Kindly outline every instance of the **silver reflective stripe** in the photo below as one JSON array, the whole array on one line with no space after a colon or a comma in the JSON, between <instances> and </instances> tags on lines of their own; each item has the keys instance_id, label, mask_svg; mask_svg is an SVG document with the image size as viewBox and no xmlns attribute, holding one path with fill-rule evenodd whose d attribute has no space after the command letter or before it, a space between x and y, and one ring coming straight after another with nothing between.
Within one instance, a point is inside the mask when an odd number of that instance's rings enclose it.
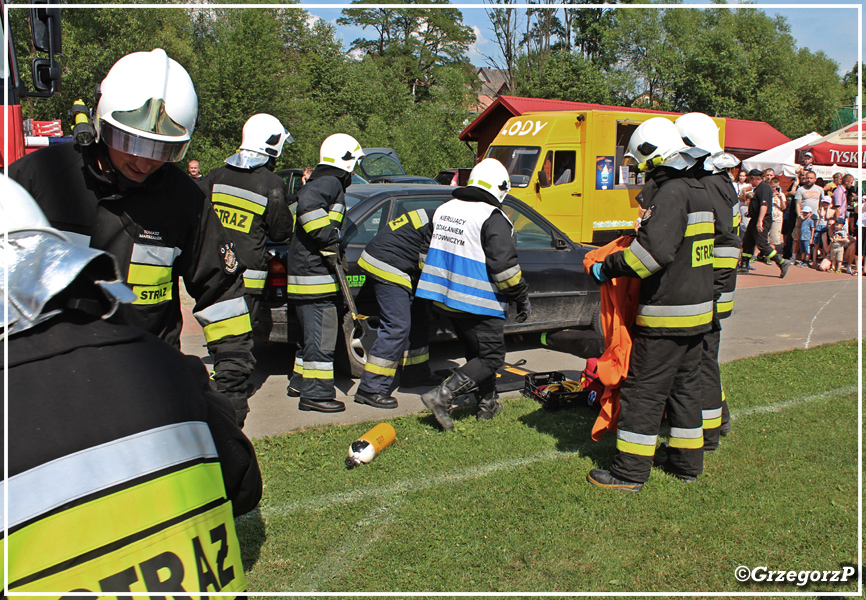
<instances>
[{"instance_id":1,"label":"silver reflective stripe","mask_svg":"<svg viewBox=\"0 0 866 600\"><path fill-rule=\"evenodd\" d=\"M485 291L495 292L497 291L489 281L484 281L460 275L435 266L425 265L425 273L448 280L463 285Z\"/></svg>"},{"instance_id":2,"label":"silver reflective stripe","mask_svg":"<svg viewBox=\"0 0 866 600\"><path fill-rule=\"evenodd\" d=\"M429 221L426 210L419 209L415 211L414 211L417 215L421 223L421 226L428 225Z\"/></svg>"},{"instance_id":3,"label":"silver reflective stripe","mask_svg":"<svg viewBox=\"0 0 866 600\"><path fill-rule=\"evenodd\" d=\"M8 524L11 528L72 501L186 462L217 457L216 449L207 423L195 421L168 425L116 440L59 458L9 478L9 500ZM0 498L4 491L0 486Z\"/></svg>"},{"instance_id":4,"label":"silver reflective stripe","mask_svg":"<svg viewBox=\"0 0 866 600\"><path fill-rule=\"evenodd\" d=\"M421 280L418 285L418 289L423 289L433 293L440 294L448 298L467 304L497 311L503 311L507 309L507 303L484 299L471 295L461 293L438 284L432 283L428 281Z\"/></svg>"},{"instance_id":5,"label":"silver reflective stripe","mask_svg":"<svg viewBox=\"0 0 866 600\"><path fill-rule=\"evenodd\" d=\"M320 218L327 218L328 214L325 210L321 208L317 208L317 209L299 216L297 221L302 225Z\"/></svg>"},{"instance_id":6,"label":"silver reflective stripe","mask_svg":"<svg viewBox=\"0 0 866 600\"><path fill-rule=\"evenodd\" d=\"M429 348L426 346L420 348L406 351L405 350L403 354L404 358L409 358L421 356L425 355L429 353Z\"/></svg>"},{"instance_id":7,"label":"silver reflective stripe","mask_svg":"<svg viewBox=\"0 0 866 600\"><path fill-rule=\"evenodd\" d=\"M362 253L361 258L374 267L381 270L394 275L399 278L405 280L407 284L411 287L411 278L409 275L390 265L373 257L364 250Z\"/></svg>"},{"instance_id":8,"label":"silver reflective stripe","mask_svg":"<svg viewBox=\"0 0 866 600\"><path fill-rule=\"evenodd\" d=\"M295 357L295 364L299 366L303 367L304 363L303 359L299 357Z\"/></svg>"},{"instance_id":9,"label":"silver reflective stripe","mask_svg":"<svg viewBox=\"0 0 866 600\"><path fill-rule=\"evenodd\" d=\"M521 269L519 264L513 267L506 270L500 273L491 275L491 277L495 282L499 282L506 281L511 278L520 273Z\"/></svg>"},{"instance_id":10,"label":"silver reflective stripe","mask_svg":"<svg viewBox=\"0 0 866 600\"><path fill-rule=\"evenodd\" d=\"M81 234L62 230L60 230L62 234L66 236L72 243L86 247L90 247L90 241L91 237L86 235Z\"/></svg>"},{"instance_id":11,"label":"silver reflective stripe","mask_svg":"<svg viewBox=\"0 0 866 600\"><path fill-rule=\"evenodd\" d=\"M707 410L702 410L702 420L711 420L716 418L720 418L722 415L722 407L717 409Z\"/></svg>"},{"instance_id":12,"label":"silver reflective stripe","mask_svg":"<svg viewBox=\"0 0 866 600\"><path fill-rule=\"evenodd\" d=\"M728 247L714 246L714 256L718 258L739 258L740 254L740 249L735 247Z\"/></svg>"},{"instance_id":13,"label":"silver reflective stripe","mask_svg":"<svg viewBox=\"0 0 866 600\"><path fill-rule=\"evenodd\" d=\"M617 438L626 442L649 446L656 446L657 435L647 435L639 434L619 429L617 432Z\"/></svg>"},{"instance_id":14,"label":"silver reflective stripe","mask_svg":"<svg viewBox=\"0 0 866 600\"><path fill-rule=\"evenodd\" d=\"M688 225L691 225L699 223L710 223L714 222L714 215L712 211L699 211L697 212L688 214Z\"/></svg>"},{"instance_id":15,"label":"silver reflective stripe","mask_svg":"<svg viewBox=\"0 0 866 600\"><path fill-rule=\"evenodd\" d=\"M251 279L262 280L266 279L268 272L266 271L254 270L248 269L243 272L243 277L247 279Z\"/></svg>"},{"instance_id":16,"label":"silver reflective stripe","mask_svg":"<svg viewBox=\"0 0 866 600\"><path fill-rule=\"evenodd\" d=\"M287 283L290 285L318 285L336 283L337 280L335 275L312 276L301 276L291 275L287 277Z\"/></svg>"},{"instance_id":17,"label":"silver reflective stripe","mask_svg":"<svg viewBox=\"0 0 866 600\"><path fill-rule=\"evenodd\" d=\"M725 292L721 293L716 303L732 303L734 299L734 292Z\"/></svg>"},{"instance_id":18,"label":"silver reflective stripe","mask_svg":"<svg viewBox=\"0 0 866 600\"><path fill-rule=\"evenodd\" d=\"M692 316L705 314L713 309L713 302L699 303L701 304L689 305L666 306L664 305L640 305L638 308L638 314L645 316Z\"/></svg>"},{"instance_id":19,"label":"silver reflective stripe","mask_svg":"<svg viewBox=\"0 0 866 600\"><path fill-rule=\"evenodd\" d=\"M211 324L248 313L248 308L243 297L239 297L234 299L223 301L206 308L193 314L203 327Z\"/></svg>"},{"instance_id":20,"label":"silver reflective stripe","mask_svg":"<svg viewBox=\"0 0 866 600\"><path fill-rule=\"evenodd\" d=\"M368 355L367 360L368 363L385 368L397 368L400 364L400 360L391 360L380 358L370 355Z\"/></svg>"},{"instance_id":21,"label":"silver reflective stripe","mask_svg":"<svg viewBox=\"0 0 866 600\"><path fill-rule=\"evenodd\" d=\"M629 248L634 256L639 260L650 273L654 273L660 270L662 268L649 253L646 249L635 240L630 244Z\"/></svg>"},{"instance_id":22,"label":"silver reflective stripe","mask_svg":"<svg viewBox=\"0 0 866 600\"><path fill-rule=\"evenodd\" d=\"M172 266L174 261L181 254L181 249L176 247L167 247L142 244L134 244L131 258L131 262L140 264L144 264L158 266Z\"/></svg>"},{"instance_id":23,"label":"silver reflective stripe","mask_svg":"<svg viewBox=\"0 0 866 600\"><path fill-rule=\"evenodd\" d=\"M682 439L697 439L703 436L703 427L685 429L681 428L671 427L670 432L670 437Z\"/></svg>"},{"instance_id":24,"label":"silver reflective stripe","mask_svg":"<svg viewBox=\"0 0 866 600\"><path fill-rule=\"evenodd\" d=\"M247 200L265 207L268 205L268 198L259 194L254 193L248 190L224 184L216 184L213 188L213 193L221 193L241 198Z\"/></svg>"},{"instance_id":25,"label":"silver reflective stripe","mask_svg":"<svg viewBox=\"0 0 866 600\"><path fill-rule=\"evenodd\" d=\"M329 206L329 212L337 212L343 214L345 214L345 209L346 211L345 205L341 204L333 204Z\"/></svg>"},{"instance_id":26,"label":"silver reflective stripe","mask_svg":"<svg viewBox=\"0 0 866 600\"><path fill-rule=\"evenodd\" d=\"M303 365L305 372L306 370L317 371L333 371L333 363L329 362L322 362L304 361Z\"/></svg>"}]
</instances>

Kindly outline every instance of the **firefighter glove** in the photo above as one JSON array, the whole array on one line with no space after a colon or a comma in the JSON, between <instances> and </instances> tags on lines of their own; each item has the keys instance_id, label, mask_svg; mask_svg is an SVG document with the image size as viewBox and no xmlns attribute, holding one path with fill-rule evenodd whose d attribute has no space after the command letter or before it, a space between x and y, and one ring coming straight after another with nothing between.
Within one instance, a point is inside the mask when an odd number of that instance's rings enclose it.
<instances>
[{"instance_id":1,"label":"firefighter glove","mask_svg":"<svg viewBox=\"0 0 866 600\"><path fill-rule=\"evenodd\" d=\"M526 297L518 301L516 305L517 313L516 318L516 322L521 323L525 322L529 317L531 313L531 304L528 297Z\"/></svg>"},{"instance_id":2,"label":"firefighter glove","mask_svg":"<svg viewBox=\"0 0 866 600\"><path fill-rule=\"evenodd\" d=\"M344 273L348 271L348 265L345 257L342 253L338 244L332 244L322 249L320 252L324 259L327 266L332 272L336 272L336 267L339 262L342 266Z\"/></svg>"},{"instance_id":3,"label":"firefighter glove","mask_svg":"<svg viewBox=\"0 0 866 600\"><path fill-rule=\"evenodd\" d=\"M604 282L608 280L608 277L603 273L602 268L602 263L598 262L593 264L590 270L590 274L594 281L599 285Z\"/></svg>"}]
</instances>

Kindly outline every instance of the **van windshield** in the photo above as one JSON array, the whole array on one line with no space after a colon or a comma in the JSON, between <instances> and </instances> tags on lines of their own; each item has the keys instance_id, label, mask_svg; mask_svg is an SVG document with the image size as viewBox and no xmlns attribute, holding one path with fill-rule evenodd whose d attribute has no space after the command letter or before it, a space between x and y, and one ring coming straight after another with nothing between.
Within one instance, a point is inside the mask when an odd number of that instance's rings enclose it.
<instances>
[{"instance_id":1,"label":"van windshield","mask_svg":"<svg viewBox=\"0 0 866 600\"><path fill-rule=\"evenodd\" d=\"M509 174L512 187L528 187L541 151L541 147L507 146L491 146L486 153L486 158L495 158L505 166Z\"/></svg>"}]
</instances>

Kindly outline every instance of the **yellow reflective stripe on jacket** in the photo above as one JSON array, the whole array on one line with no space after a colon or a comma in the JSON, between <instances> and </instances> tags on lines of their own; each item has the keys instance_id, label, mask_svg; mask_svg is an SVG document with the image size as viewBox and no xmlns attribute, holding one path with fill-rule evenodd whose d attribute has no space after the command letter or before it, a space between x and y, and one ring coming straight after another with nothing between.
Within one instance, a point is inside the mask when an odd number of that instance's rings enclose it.
<instances>
[{"instance_id":1,"label":"yellow reflective stripe on jacket","mask_svg":"<svg viewBox=\"0 0 866 600\"><path fill-rule=\"evenodd\" d=\"M409 218L411 221L415 229L419 229L430 222L429 221L426 211L419 209L408 213Z\"/></svg>"},{"instance_id":2,"label":"yellow reflective stripe on jacket","mask_svg":"<svg viewBox=\"0 0 866 600\"><path fill-rule=\"evenodd\" d=\"M213 188L211 199L213 204L219 203L236 207L260 215L264 213L268 204L268 198L263 195L257 194L248 190L224 184L216 184Z\"/></svg>"},{"instance_id":3,"label":"yellow reflective stripe on jacket","mask_svg":"<svg viewBox=\"0 0 866 600\"><path fill-rule=\"evenodd\" d=\"M517 285L522 277L522 273L519 265L514 266L500 273L494 274L490 276L497 288L501 290Z\"/></svg>"},{"instance_id":4,"label":"yellow reflective stripe on jacket","mask_svg":"<svg viewBox=\"0 0 866 600\"><path fill-rule=\"evenodd\" d=\"M720 294L719 298L716 302L716 309L717 313L724 313L731 312L733 307L734 299L734 292L727 292Z\"/></svg>"},{"instance_id":5,"label":"yellow reflective stripe on jacket","mask_svg":"<svg viewBox=\"0 0 866 600\"><path fill-rule=\"evenodd\" d=\"M289 275L287 278L287 291L289 294L302 295L317 295L331 293L336 293L339 289L335 274L327 275L315 275L311 276Z\"/></svg>"},{"instance_id":6,"label":"yellow reflective stripe on jacket","mask_svg":"<svg viewBox=\"0 0 866 600\"><path fill-rule=\"evenodd\" d=\"M169 266L156 266L131 263L129 269L127 280L127 284L134 285L139 284L153 286L172 281L172 268Z\"/></svg>"},{"instance_id":7,"label":"yellow reflective stripe on jacket","mask_svg":"<svg viewBox=\"0 0 866 600\"><path fill-rule=\"evenodd\" d=\"M392 377L396 375L396 371L401 361L384 359L372 356L368 356L367 360L363 369L368 372L385 376Z\"/></svg>"},{"instance_id":8,"label":"yellow reflective stripe on jacket","mask_svg":"<svg viewBox=\"0 0 866 600\"><path fill-rule=\"evenodd\" d=\"M674 448L689 449L697 449L702 448L704 444L703 435L703 427L685 429L672 427L668 443L670 447Z\"/></svg>"},{"instance_id":9,"label":"yellow reflective stripe on jacket","mask_svg":"<svg viewBox=\"0 0 866 600\"><path fill-rule=\"evenodd\" d=\"M713 309L713 301L691 305L680 305L676 306L664 305L639 305L635 322L638 326L665 328L683 328L703 325L712 321Z\"/></svg>"},{"instance_id":10,"label":"yellow reflective stripe on jacket","mask_svg":"<svg viewBox=\"0 0 866 600\"><path fill-rule=\"evenodd\" d=\"M421 364L429 361L429 348L426 346L421 348L405 351L401 363L404 366Z\"/></svg>"},{"instance_id":11,"label":"yellow reflective stripe on jacket","mask_svg":"<svg viewBox=\"0 0 866 600\"><path fill-rule=\"evenodd\" d=\"M302 215L297 216L297 221L307 233L310 233L327 226L331 225L331 221L328 212L321 208L318 208Z\"/></svg>"},{"instance_id":12,"label":"yellow reflective stripe on jacket","mask_svg":"<svg viewBox=\"0 0 866 600\"><path fill-rule=\"evenodd\" d=\"M251 323L248 308L243 297L240 297L219 302L193 314L202 327L206 339L208 343L233 335L242 335L251 331Z\"/></svg>"},{"instance_id":13,"label":"yellow reflective stripe on jacket","mask_svg":"<svg viewBox=\"0 0 866 600\"><path fill-rule=\"evenodd\" d=\"M344 217L345 209L345 205L341 204L334 204L329 207L328 216L331 221L337 224L342 223Z\"/></svg>"},{"instance_id":14,"label":"yellow reflective stripe on jacket","mask_svg":"<svg viewBox=\"0 0 866 600\"><path fill-rule=\"evenodd\" d=\"M115 550L110 545L104 549L93 549L96 557L58 572L53 569L40 578L17 580L12 576L13 557L28 553L16 550L19 544L10 537L10 590L17 592L58 592L78 590L111 591L128 590L134 593L157 595L174 588L188 592L243 592L247 587L229 500L225 500L219 505ZM110 523L104 517L81 525L81 531L110 527ZM140 507L130 499L125 514L116 517L121 521ZM161 498L153 498L154 503L166 502ZM73 540L68 533L60 540Z\"/></svg>"},{"instance_id":15,"label":"yellow reflective stripe on jacket","mask_svg":"<svg viewBox=\"0 0 866 600\"><path fill-rule=\"evenodd\" d=\"M358 266L364 270L384 280L404 287L411 290L412 286L412 281L409 275L382 261L381 261L370 255L364 250L358 261Z\"/></svg>"},{"instance_id":16,"label":"yellow reflective stripe on jacket","mask_svg":"<svg viewBox=\"0 0 866 600\"><path fill-rule=\"evenodd\" d=\"M714 221L714 216L712 211L700 211L693 213L689 213L688 218L688 223L685 232L684 237L690 237L708 234L713 235L715 230Z\"/></svg>"},{"instance_id":17,"label":"yellow reflective stripe on jacket","mask_svg":"<svg viewBox=\"0 0 866 600\"><path fill-rule=\"evenodd\" d=\"M740 250L735 247L724 247L714 246L714 254L713 267L716 269L725 268L729 268L733 269L737 267L739 260Z\"/></svg>"},{"instance_id":18,"label":"yellow reflective stripe on jacket","mask_svg":"<svg viewBox=\"0 0 866 600\"><path fill-rule=\"evenodd\" d=\"M264 288L267 276L267 271L248 269L244 271L243 276L244 284L247 289L260 290Z\"/></svg>"},{"instance_id":19,"label":"yellow reflective stripe on jacket","mask_svg":"<svg viewBox=\"0 0 866 600\"><path fill-rule=\"evenodd\" d=\"M623 252L623 257L626 262L635 272L641 279L648 277L662 268L642 245L636 239Z\"/></svg>"},{"instance_id":20,"label":"yellow reflective stripe on jacket","mask_svg":"<svg viewBox=\"0 0 866 600\"><path fill-rule=\"evenodd\" d=\"M640 434L625 431L620 429L617 433L617 449L623 452L643 456L653 456L656 448L657 436Z\"/></svg>"}]
</instances>

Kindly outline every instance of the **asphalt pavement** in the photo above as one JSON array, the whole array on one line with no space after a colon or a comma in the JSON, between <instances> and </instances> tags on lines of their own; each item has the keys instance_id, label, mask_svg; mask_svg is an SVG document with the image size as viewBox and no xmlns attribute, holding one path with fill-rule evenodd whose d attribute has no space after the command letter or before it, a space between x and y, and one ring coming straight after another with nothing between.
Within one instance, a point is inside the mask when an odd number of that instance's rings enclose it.
<instances>
[{"instance_id":1,"label":"asphalt pavement","mask_svg":"<svg viewBox=\"0 0 866 600\"><path fill-rule=\"evenodd\" d=\"M792 266L784 280L778 277L779 269L774 265L757 264L755 272L739 276L733 315L723 322L719 361L725 362L756 355L814 346L858 337L858 315L862 314L861 278ZM250 438L276 435L316 425L381 420L425 410L419 396L429 388L398 388L394 394L400 404L396 409L378 409L355 403L352 398L359 382L339 373L336 380L337 399L345 401L346 412L329 414L298 410L298 400L286 396L287 377L293 366L293 348L283 344L256 345L254 352L258 362L252 380L257 390L250 400L251 411L243 429ZM506 362L514 364L526 359L523 368L538 372L561 371L574 378L583 370L586 361L572 355L551 350L538 345L538 335L521 339L509 338ZM180 339L184 353L198 355L210 366L201 329L191 315L192 301L184 296L184 330ZM463 364L462 350L458 342L431 345L431 365L434 370L445 369Z\"/></svg>"}]
</instances>

